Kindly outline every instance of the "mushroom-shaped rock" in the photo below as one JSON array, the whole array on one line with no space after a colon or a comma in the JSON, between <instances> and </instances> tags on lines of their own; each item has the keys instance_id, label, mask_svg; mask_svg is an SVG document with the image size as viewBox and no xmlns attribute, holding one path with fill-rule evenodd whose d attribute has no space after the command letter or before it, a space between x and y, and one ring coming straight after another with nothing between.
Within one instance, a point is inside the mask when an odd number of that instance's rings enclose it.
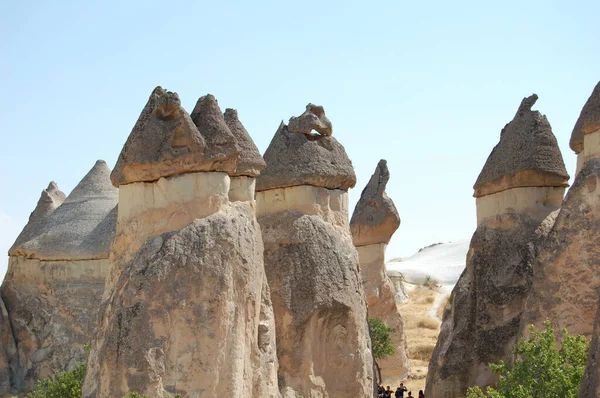
<instances>
[{"instance_id":1,"label":"mushroom-shaped rock","mask_svg":"<svg viewBox=\"0 0 600 398\"><path fill-rule=\"evenodd\" d=\"M112 183L116 186L133 182L146 181L155 181L160 178L190 172L212 170L214 166L210 160L205 159L205 141L187 112L181 106L180 100L177 94L159 87L155 88L140 115L120 154L111 176Z\"/></svg>"},{"instance_id":2,"label":"mushroom-shaped rock","mask_svg":"<svg viewBox=\"0 0 600 398\"><path fill-rule=\"evenodd\" d=\"M387 160L380 160L374 173L366 186L363 190L353 213L350 224L354 246L361 246L382 243L388 243L394 233L400 225L400 218L392 200L385 194L385 189L390 176L387 164Z\"/></svg>"},{"instance_id":3,"label":"mushroom-shaped rock","mask_svg":"<svg viewBox=\"0 0 600 398\"><path fill-rule=\"evenodd\" d=\"M15 248L15 255L46 260L69 260L107 258L110 244L115 234L115 228L117 211L118 191L111 185L110 176L110 170L103 160L99 160L58 208L48 216L44 223L43 230L32 239Z\"/></svg>"},{"instance_id":4,"label":"mushroom-shaped rock","mask_svg":"<svg viewBox=\"0 0 600 398\"><path fill-rule=\"evenodd\" d=\"M13 255L20 245L28 241L40 233L43 229L48 216L65 201L66 195L61 191L59 189L56 183L53 180L46 189L42 191L41 196L34 211L31 213L27 224L19 235L9 251L9 255Z\"/></svg>"},{"instance_id":5,"label":"mushroom-shaped rock","mask_svg":"<svg viewBox=\"0 0 600 398\"><path fill-rule=\"evenodd\" d=\"M493 150L486 162L474 186L474 197L480 197L513 188L524 187L567 187L569 178L557 142L547 118L539 112L531 109L538 97L534 94L523 100L513 120L506 125L501 133L500 141Z\"/></svg>"},{"instance_id":6,"label":"mushroom-shaped rock","mask_svg":"<svg viewBox=\"0 0 600 398\"><path fill-rule=\"evenodd\" d=\"M266 168L266 164L259 151L249 134L242 124L239 119L237 110L229 108L224 112L224 118L225 122L232 134L240 150L240 154L236 170L235 171L235 175L242 175L254 177L260 174L260 172Z\"/></svg>"},{"instance_id":7,"label":"mushroom-shaped rock","mask_svg":"<svg viewBox=\"0 0 600 398\"><path fill-rule=\"evenodd\" d=\"M206 151L206 157L211 159L214 163L213 171L224 171L231 175L236 173L237 165L240 152L235 139L225 120L217 101L213 95L208 94L199 98L194 109L191 114L191 118L203 137L207 146Z\"/></svg>"},{"instance_id":8,"label":"mushroom-shaped rock","mask_svg":"<svg viewBox=\"0 0 600 398\"><path fill-rule=\"evenodd\" d=\"M325 114L324 107L310 103L306 107L305 113L298 117L291 117L289 121L289 131L304 134L311 134L312 129L316 131L320 134L326 136L332 136L332 124Z\"/></svg>"},{"instance_id":9,"label":"mushroom-shaped rock","mask_svg":"<svg viewBox=\"0 0 600 398\"><path fill-rule=\"evenodd\" d=\"M578 154L584 150L584 135L600 130L600 82L598 82L589 98L585 104L573 129L570 141L570 146L573 151Z\"/></svg>"},{"instance_id":10,"label":"mushroom-shaped rock","mask_svg":"<svg viewBox=\"0 0 600 398\"><path fill-rule=\"evenodd\" d=\"M303 185L309 185L331 189L339 189L346 190L355 186L356 178L352 165L343 147L334 137L302 134L291 132L286 125L282 122L264 155L267 167L258 178L256 190L259 191Z\"/></svg>"}]
</instances>

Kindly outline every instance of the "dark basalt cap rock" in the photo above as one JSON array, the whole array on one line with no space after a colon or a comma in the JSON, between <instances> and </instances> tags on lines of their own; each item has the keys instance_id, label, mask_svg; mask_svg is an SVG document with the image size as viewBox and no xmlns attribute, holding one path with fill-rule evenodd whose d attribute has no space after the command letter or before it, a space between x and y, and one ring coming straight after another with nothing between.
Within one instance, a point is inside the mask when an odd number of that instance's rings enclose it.
<instances>
[{"instance_id":1,"label":"dark basalt cap rock","mask_svg":"<svg viewBox=\"0 0 600 398\"><path fill-rule=\"evenodd\" d=\"M578 154L583 151L584 143L584 134L590 134L600 129L600 83L599 81L583 108L572 132L570 143L571 149Z\"/></svg>"},{"instance_id":2,"label":"dark basalt cap rock","mask_svg":"<svg viewBox=\"0 0 600 398\"><path fill-rule=\"evenodd\" d=\"M46 218L65 201L66 195L60 190L55 182L51 181L47 188L41 192L41 196L33 212L31 213L27 224L19 235L9 251L9 255L15 255L15 250L20 247L21 244L28 241L38 235L43 230Z\"/></svg>"},{"instance_id":3,"label":"dark basalt cap rock","mask_svg":"<svg viewBox=\"0 0 600 398\"><path fill-rule=\"evenodd\" d=\"M387 195L385 191L390 175L387 165L387 160L380 160L374 173L365 187L362 192L351 219L350 224L354 246L361 246L382 243L388 243L394 233L400 225L401 220L393 202Z\"/></svg>"},{"instance_id":4,"label":"dark basalt cap rock","mask_svg":"<svg viewBox=\"0 0 600 398\"><path fill-rule=\"evenodd\" d=\"M156 87L150 96L122 150L111 176L112 183L116 186L129 183L143 181L155 181L162 177L166 177L190 172L205 171L218 171L233 172L237 159L237 154L216 152L212 151L214 146L208 148L204 138L188 114L181 106L178 94ZM211 125L211 121L204 121L204 114L198 114L197 118L201 125L206 127ZM205 130L209 136L211 132L208 127Z\"/></svg>"},{"instance_id":5,"label":"dark basalt cap rock","mask_svg":"<svg viewBox=\"0 0 600 398\"><path fill-rule=\"evenodd\" d=\"M256 190L258 191L302 185L310 185L332 189L339 189L346 190L355 186L356 178L352 165L343 147L336 139L330 136L312 135L291 132L286 125L282 122L264 155L267 167L257 179Z\"/></svg>"},{"instance_id":6,"label":"dark basalt cap rock","mask_svg":"<svg viewBox=\"0 0 600 398\"><path fill-rule=\"evenodd\" d=\"M332 124L325 114L324 107L310 103L306 107L305 113L298 117L290 117L288 128L290 132L306 134L311 134L312 129L316 131L320 134L326 136L332 136Z\"/></svg>"},{"instance_id":7,"label":"dark basalt cap rock","mask_svg":"<svg viewBox=\"0 0 600 398\"><path fill-rule=\"evenodd\" d=\"M266 168L266 163L260 154L255 144L247 131L239 120L237 110L228 108L224 114L224 118L225 122L232 134L240 150L240 154L236 170L234 174L255 177L259 175L261 171Z\"/></svg>"},{"instance_id":8,"label":"dark basalt cap rock","mask_svg":"<svg viewBox=\"0 0 600 398\"><path fill-rule=\"evenodd\" d=\"M108 258L110 244L115 235L118 195L118 190L110 184L110 170L103 160L99 160L58 208L45 218L43 228L35 237L16 248L13 255L18 255L48 260L72 260Z\"/></svg>"},{"instance_id":9,"label":"dark basalt cap rock","mask_svg":"<svg viewBox=\"0 0 600 398\"><path fill-rule=\"evenodd\" d=\"M531 97L524 98L513 120L505 126L501 133L500 141L491 152L474 186L474 196L479 197L518 187L541 187L545 186L566 187L569 179L560 150L547 118L538 111L532 111L532 107L539 98L534 93Z\"/></svg>"},{"instance_id":10,"label":"dark basalt cap rock","mask_svg":"<svg viewBox=\"0 0 600 398\"><path fill-rule=\"evenodd\" d=\"M191 118L206 142L206 157L215 162L214 171L224 171L231 175L237 170L240 153L240 149L232 132L229 128L225 120L217 101L213 95L209 94L199 98L194 109L191 114Z\"/></svg>"}]
</instances>

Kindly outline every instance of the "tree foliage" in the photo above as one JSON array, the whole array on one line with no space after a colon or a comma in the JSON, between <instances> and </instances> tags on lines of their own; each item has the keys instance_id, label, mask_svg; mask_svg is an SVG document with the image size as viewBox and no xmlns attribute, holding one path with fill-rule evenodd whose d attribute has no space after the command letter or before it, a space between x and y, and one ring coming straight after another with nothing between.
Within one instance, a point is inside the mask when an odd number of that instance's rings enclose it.
<instances>
[{"instance_id":1,"label":"tree foliage","mask_svg":"<svg viewBox=\"0 0 600 398\"><path fill-rule=\"evenodd\" d=\"M391 342L390 337L391 333L395 332L395 328L389 328L380 318L368 318L368 323L372 344L372 351L375 359L381 359L394 354L395 352L395 348Z\"/></svg>"},{"instance_id":2,"label":"tree foliage","mask_svg":"<svg viewBox=\"0 0 600 398\"><path fill-rule=\"evenodd\" d=\"M82 385L85 374L86 364L82 362L70 371L60 372L44 380L38 381L36 388L32 392L27 395L27 398L80 398L82 395Z\"/></svg>"},{"instance_id":3,"label":"tree foliage","mask_svg":"<svg viewBox=\"0 0 600 398\"><path fill-rule=\"evenodd\" d=\"M479 387L470 387L466 398L576 398L579 391L579 386L585 370L589 343L584 336L568 334L567 330L563 329L561 348L557 349L556 339L553 327L547 320L544 329L539 331L532 325L529 339L519 341L514 349L515 359L514 363L511 367L501 361L497 364L490 364L490 368L500 376L495 388L488 387L485 392Z\"/></svg>"}]
</instances>

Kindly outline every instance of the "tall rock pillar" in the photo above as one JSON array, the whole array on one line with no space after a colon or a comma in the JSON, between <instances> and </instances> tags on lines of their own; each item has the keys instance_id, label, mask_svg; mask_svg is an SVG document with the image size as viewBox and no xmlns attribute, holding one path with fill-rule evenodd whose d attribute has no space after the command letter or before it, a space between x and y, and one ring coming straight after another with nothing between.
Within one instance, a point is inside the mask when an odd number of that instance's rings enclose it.
<instances>
[{"instance_id":1,"label":"tall rock pillar","mask_svg":"<svg viewBox=\"0 0 600 398\"><path fill-rule=\"evenodd\" d=\"M548 215L560 207L568 179L561 153L546 117L531 109L538 97L534 95L523 100L513 120L505 126L501 133L499 142L490 155L474 186L476 201L478 226L472 238L467 256L466 268L454 289L444 314L440 334L430 362L426 386L426 395L443 398L456 398L464 396L468 387L473 385L486 386L497 380L487 364L501 360L510 361L514 344L518 336L521 317L532 282L533 265L541 238L547 233L550 225L542 222Z\"/></svg>"},{"instance_id":2,"label":"tall rock pillar","mask_svg":"<svg viewBox=\"0 0 600 398\"><path fill-rule=\"evenodd\" d=\"M66 198L53 181L43 193L27 224L9 251L9 267L0 291L10 322L19 359L11 367L11 381L13 389L20 391L32 390L38 381L60 371L70 370L87 357L83 346L91 341L108 270L109 245L115 234L117 191L110 183L110 170L104 161L99 160Z\"/></svg>"},{"instance_id":3,"label":"tall rock pillar","mask_svg":"<svg viewBox=\"0 0 600 398\"><path fill-rule=\"evenodd\" d=\"M93 344L83 389L83 397L121 397L130 392L138 392L153 398L169 397L176 393L189 397L211 396L262 397L278 397L274 322L263 262L263 246L254 208L254 179L266 165L232 109L223 115L214 96L208 95L200 98L191 116L182 108L177 94L158 87L153 92L123 148L111 177L119 192L117 235L111 247L111 271L103 301L98 334Z\"/></svg>"},{"instance_id":4,"label":"tall rock pillar","mask_svg":"<svg viewBox=\"0 0 600 398\"><path fill-rule=\"evenodd\" d=\"M578 172L574 181L565 198L551 231L542 244L534 268L534 280L521 326L523 335L527 335L531 323L540 328L545 320L550 320L557 331L566 328L572 334L583 334L591 337L597 305L597 288L600 284L600 82L584 106L573 131L571 143L580 150Z\"/></svg>"},{"instance_id":5,"label":"tall rock pillar","mask_svg":"<svg viewBox=\"0 0 600 398\"><path fill-rule=\"evenodd\" d=\"M331 135L332 129L322 107L310 104L300 117L290 119L289 126L281 123L264 156L267 167L257 180L257 212L265 247L265 267L271 291L277 331L277 354L279 361L279 387L283 397L364 397L373 395L373 365L367 321L367 310L361 281L358 256L352 242L348 221L348 189L355 185L356 179L351 163L342 145ZM314 128L319 135L310 134Z\"/></svg>"},{"instance_id":6,"label":"tall rock pillar","mask_svg":"<svg viewBox=\"0 0 600 398\"><path fill-rule=\"evenodd\" d=\"M352 216L350 224L353 239L353 243L358 251L362 277L368 308L368 318L380 318L387 326L395 329L391 336L391 340L396 350L395 354L378 361L382 377L393 377L397 379L403 379L407 377L410 367L406 337L404 330L404 322L397 306L395 289L386 271L385 264L385 250L393 234L400 225L400 218L393 202L387 195L385 190L390 174L385 160L380 160L374 173L363 191Z\"/></svg>"}]
</instances>

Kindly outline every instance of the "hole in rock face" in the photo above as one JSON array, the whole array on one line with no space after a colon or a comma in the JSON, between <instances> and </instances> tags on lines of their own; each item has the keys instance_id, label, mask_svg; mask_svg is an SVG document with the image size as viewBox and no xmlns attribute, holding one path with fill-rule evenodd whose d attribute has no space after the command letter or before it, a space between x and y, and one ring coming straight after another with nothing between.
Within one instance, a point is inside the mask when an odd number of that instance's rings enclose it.
<instances>
[{"instance_id":1,"label":"hole in rock face","mask_svg":"<svg viewBox=\"0 0 600 398\"><path fill-rule=\"evenodd\" d=\"M166 104L156 109L155 113L157 117L161 120L165 121L169 121L173 119L179 115L178 107L172 104Z\"/></svg>"}]
</instances>

